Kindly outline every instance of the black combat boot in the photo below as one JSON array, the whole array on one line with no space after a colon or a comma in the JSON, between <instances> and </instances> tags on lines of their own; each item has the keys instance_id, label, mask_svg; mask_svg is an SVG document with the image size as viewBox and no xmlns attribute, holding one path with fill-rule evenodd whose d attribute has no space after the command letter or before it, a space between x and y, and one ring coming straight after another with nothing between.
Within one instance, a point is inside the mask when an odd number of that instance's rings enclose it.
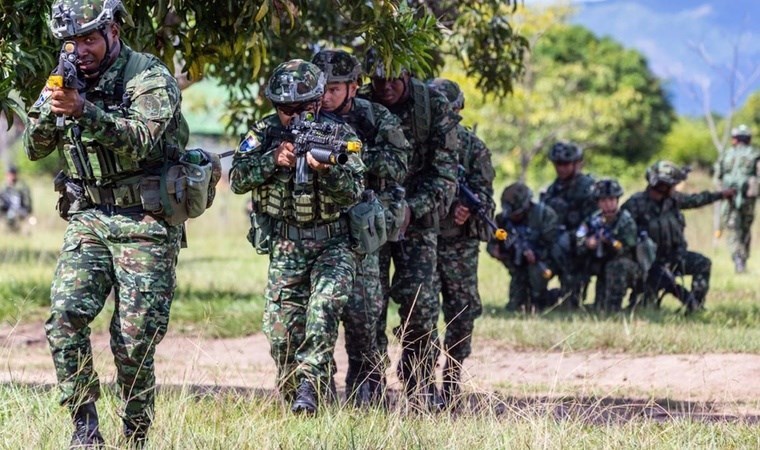
<instances>
[{"instance_id":1,"label":"black combat boot","mask_svg":"<svg viewBox=\"0 0 760 450\"><path fill-rule=\"evenodd\" d=\"M461 377L461 367L456 361L447 360L443 372L442 398L447 408L454 408L460 403L461 397L460 381Z\"/></svg>"},{"instance_id":2,"label":"black combat boot","mask_svg":"<svg viewBox=\"0 0 760 450\"><path fill-rule=\"evenodd\" d=\"M364 363L349 359L346 377L346 398L348 402L354 406L359 408L368 406L370 402L370 386L368 380L368 374L363 369Z\"/></svg>"},{"instance_id":3,"label":"black combat boot","mask_svg":"<svg viewBox=\"0 0 760 450\"><path fill-rule=\"evenodd\" d=\"M138 423L126 420L124 422L124 435L128 448L139 449L145 448L147 441L148 424Z\"/></svg>"},{"instance_id":4,"label":"black combat boot","mask_svg":"<svg viewBox=\"0 0 760 450\"><path fill-rule=\"evenodd\" d=\"M300 414L312 415L316 414L318 405L316 390L313 385L309 380L303 379L299 385L296 392L296 397L292 405L291 410L293 413Z\"/></svg>"},{"instance_id":5,"label":"black combat boot","mask_svg":"<svg viewBox=\"0 0 760 450\"><path fill-rule=\"evenodd\" d=\"M97 449L105 447L105 442L99 430L99 423L95 402L90 402L79 406L72 411L72 417L74 422L75 428L70 444L70 449Z\"/></svg>"}]
</instances>

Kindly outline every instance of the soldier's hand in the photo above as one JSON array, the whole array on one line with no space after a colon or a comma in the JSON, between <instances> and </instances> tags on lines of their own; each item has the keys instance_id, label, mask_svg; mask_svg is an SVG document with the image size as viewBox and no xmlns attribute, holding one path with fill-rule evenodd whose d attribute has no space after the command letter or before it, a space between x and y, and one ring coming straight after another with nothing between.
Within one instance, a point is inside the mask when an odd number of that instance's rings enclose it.
<instances>
[{"instance_id":1,"label":"soldier's hand","mask_svg":"<svg viewBox=\"0 0 760 450\"><path fill-rule=\"evenodd\" d=\"M587 238L585 244L587 248L591 249L595 249L598 245L598 240L593 236Z\"/></svg>"},{"instance_id":2,"label":"soldier's hand","mask_svg":"<svg viewBox=\"0 0 760 450\"><path fill-rule=\"evenodd\" d=\"M724 189L720 192L722 196L723 199L731 199L735 197L737 192L735 188L727 188L729 189Z\"/></svg>"},{"instance_id":3,"label":"soldier's hand","mask_svg":"<svg viewBox=\"0 0 760 450\"><path fill-rule=\"evenodd\" d=\"M295 167L296 163L295 149L293 143L284 141L280 143L274 152L275 165L279 166L288 167Z\"/></svg>"},{"instance_id":4,"label":"soldier's hand","mask_svg":"<svg viewBox=\"0 0 760 450\"><path fill-rule=\"evenodd\" d=\"M84 104L84 100L77 90L72 88L66 88L59 87L55 88L52 88L52 93L50 98L51 106L51 112L57 115L63 115L69 117L78 118L82 116Z\"/></svg>"},{"instance_id":5,"label":"soldier's hand","mask_svg":"<svg viewBox=\"0 0 760 450\"><path fill-rule=\"evenodd\" d=\"M318 171L324 171L329 169L330 165L328 164L322 163L316 160L311 154L312 153L307 153L306 158L308 164L311 169Z\"/></svg>"},{"instance_id":6,"label":"soldier's hand","mask_svg":"<svg viewBox=\"0 0 760 450\"><path fill-rule=\"evenodd\" d=\"M531 265L535 264L537 260L535 254L531 249L528 249L523 252L523 255L528 264Z\"/></svg>"},{"instance_id":7,"label":"soldier's hand","mask_svg":"<svg viewBox=\"0 0 760 450\"><path fill-rule=\"evenodd\" d=\"M456 225L462 225L468 220L471 215L471 213L469 209L463 205L457 204L454 210L454 221Z\"/></svg>"}]
</instances>

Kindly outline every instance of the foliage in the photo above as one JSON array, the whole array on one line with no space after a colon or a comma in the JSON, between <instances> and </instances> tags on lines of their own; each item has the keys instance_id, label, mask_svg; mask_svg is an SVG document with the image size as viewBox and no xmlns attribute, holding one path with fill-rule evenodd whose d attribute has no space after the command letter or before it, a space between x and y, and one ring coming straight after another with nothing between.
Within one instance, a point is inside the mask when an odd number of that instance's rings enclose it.
<instances>
[{"instance_id":1,"label":"foliage","mask_svg":"<svg viewBox=\"0 0 760 450\"><path fill-rule=\"evenodd\" d=\"M123 0L137 27L124 30L125 41L136 49L156 53L176 73L182 72L190 83L208 75L217 78L230 89L228 105L234 112L231 126L248 123L261 115L265 103L259 86L266 81L266 75L281 61L297 57L308 59L319 48L330 46L346 47L361 52L370 47L377 47L389 68L406 67L420 74L432 74L441 58L440 53L445 51L467 62L468 71L477 77L484 91L505 94L511 87L512 79L519 72L526 41L512 30L506 17L512 1L489 0L478 2L387 0L248 0L221 2L210 0ZM7 110L11 106L10 93L14 89L27 107L33 102L53 65L59 44L53 40L46 23L49 10L33 0L4 1L0 10L0 69L5 76L0 84L0 107ZM447 23L447 34L454 37L460 48L438 46ZM446 20L440 27L436 17Z\"/></svg>"},{"instance_id":2,"label":"foliage","mask_svg":"<svg viewBox=\"0 0 760 450\"><path fill-rule=\"evenodd\" d=\"M691 118L681 117L674 125L670 132L664 139L663 152L659 155L661 159L667 159L682 164L691 164L699 166L703 168L710 168L717 157L717 152L712 142L709 131L705 126L703 120Z\"/></svg>"}]
</instances>

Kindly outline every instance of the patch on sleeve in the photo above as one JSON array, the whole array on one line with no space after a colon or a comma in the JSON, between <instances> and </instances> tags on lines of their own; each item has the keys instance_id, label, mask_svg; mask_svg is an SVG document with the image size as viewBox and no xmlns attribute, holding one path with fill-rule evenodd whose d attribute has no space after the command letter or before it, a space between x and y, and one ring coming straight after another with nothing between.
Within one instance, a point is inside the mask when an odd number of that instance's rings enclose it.
<instances>
[{"instance_id":1,"label":"patch on sleeve","mask_svg":"<svg viewBox=\"0 0 760 450\"><path fill-rule=\"evenodd\" d=\"M40 95L34 104L33 107L38 107L45 103L47 100L52 94L52 90L50 89L46 86L42 91Z\"/></svg>"},{"instance_id":2,"label":"patch on sleeve","mask_svg":"<svg viewBox=\"0 0 760 450\"><path fill-rule=\"evenodd\" d=\"M239 153L246 153L252 150L260 145L260 141L256 135L253 131L248 131L245 137L241 143L238 150Z\"/></svg>"}]
</instances>

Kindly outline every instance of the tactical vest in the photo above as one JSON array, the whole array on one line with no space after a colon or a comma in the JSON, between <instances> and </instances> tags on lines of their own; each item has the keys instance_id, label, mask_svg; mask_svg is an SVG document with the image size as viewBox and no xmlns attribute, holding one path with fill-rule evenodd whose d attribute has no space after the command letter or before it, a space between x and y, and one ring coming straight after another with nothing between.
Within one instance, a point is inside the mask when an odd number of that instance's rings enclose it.
<instances>
[{"instance_id":1,"label":"tactical vest","mask_svg":"<svg viewBox=\"0 0 760 450\"><path fill-rule=\"evenodd\" d=\"M577 228L585 217L594 210L587 207L591 195L590 188L593 184L593 178L584 174L579 174L565 186L557 180L549 186L546 192L541 195L541 201L552 208L556 213L562 224L564 224L567 230L573 230Z\"/></svg>"},{"instance_id":2,"label":"tactical vest","mask_svg":"<svg viewBox=\"0 0 760 450\"><path fill-rule=\"evenodd\" d=\"M188 125L178 108L159 141L144 160L137 161L126 156L117 154L99 143L97 137L86 133L77 133L78 127L74 127L69 130L69 137L64 145L63 153L71 178L82 180L93 203L98 204L114 204L121 207L141 205L139 183L143 174L159 174L167 160L176 161L187 142L189 134ZM132 100L143 86L126 86L133 78L144 71L162 63L159 59L152 55L136 52L125 46L123 50L127 55L127 61L114 82L112 91L96 89L87 92L87 100L108 113L120 112L126 117ZM81 140L81 151L76 144L76 139Z\"/></svg>"},{"instance_id":3,"label":"tactical vest","mask_svg":"<svg viewBox=\"0 0 760 450\"><path fill-rule=\"evenodd\" d=\"M646 212L642 215L636 218L638 230L646 230L649 236L657 245L657 260L669 260L677 256L686 249L687 244L684 236L685 218L675 199L671 198L666 198L661 205L649 199L642 199L645 204Z\"/></svg>"}]
</instances>

